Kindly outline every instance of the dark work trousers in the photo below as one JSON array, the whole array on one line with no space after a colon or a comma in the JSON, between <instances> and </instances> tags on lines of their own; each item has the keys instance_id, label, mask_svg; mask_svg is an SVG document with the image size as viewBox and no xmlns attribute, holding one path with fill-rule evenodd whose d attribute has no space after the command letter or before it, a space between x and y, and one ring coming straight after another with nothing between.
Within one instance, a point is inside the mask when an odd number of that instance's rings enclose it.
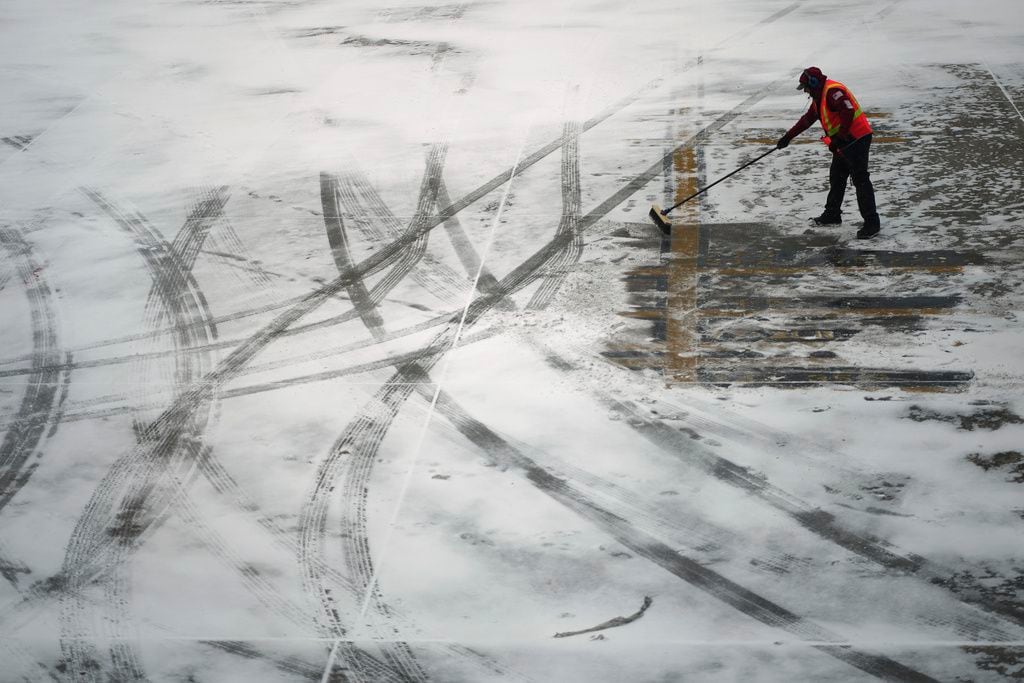
<instances>
[{"instance_id":1,"label":"dark work trousers","mask_svg":"<svg viewBox=\"0 0 1024 683\"><path fill-rule=\"evenodd\" d=\"M868 166L872 135L868 134L849 144L839 152L833 154L829 175L830 187L826 202L825 213L839 218L848 180L851 179L856 190L858 208L866 226L878 225L879 219L877 212L874 191L870 178Z\"/></svg>"}]
</instances>

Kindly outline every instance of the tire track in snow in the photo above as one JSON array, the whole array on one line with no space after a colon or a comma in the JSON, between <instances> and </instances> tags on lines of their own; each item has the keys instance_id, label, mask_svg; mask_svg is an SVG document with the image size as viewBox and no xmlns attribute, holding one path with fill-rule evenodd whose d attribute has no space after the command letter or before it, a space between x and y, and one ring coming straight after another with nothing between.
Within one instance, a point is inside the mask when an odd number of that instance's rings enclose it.
<instances>
[{"instance_id":1,"label":"tire track in snow","mask_svg":"<svg viewBox=\"0 0 1024 683\"><path fill-rule=\"evenodd\" d=\"M156 510L165 509L175 494L166 479L171 468L188 467L189 452L200 443L214 406L211 401L191 415L187 444L176 444L161 455L158 463L129 458L119 459L104 478L69 539L62 571L72 583L83 580L81 569L101 557L110 563L100 582L108 608L103 622L114 637L109 651L114 677L130 681L146 678L135 650L120 632L130 620L131 587L126 565L138 538L161 516ZM82 191L130 235L154 280L144 308L145 325L157 328L165 318L171 320L175 349L204 346L218 337L205 298L190 271L214 220L220 215L229 195L222 187L194 207L172 244L167 243L157 229L138 213L126 211L94 189L87 188ZM88 607L77 595L71 594L61 598L62 651L69 667L79 671L88 670L91 677L99 676L103 666L95 647L73 635L82 633ZM207 372L212 362L208 354L175 355L175 386L186 386ZM94 519L95 510L119 508L113 525L96 525ZM135 431L139 441L145 441L148 428L136 412ZM108 553L101 552L107 537L116 538ZM207 321L205 326L192 325L197 321Z\"/></svg>"},{"instance_id":2,"label":"tire track in snow","mask_svg":"<svg viewBox=\"0 0 1024 683\"><path fill-rule=\"evenodd\" d=\"M696 443L684 433L641 410L631 402L617 399L594 386L591 391L609 410L626 418L623 422L670 455L749 495L759 498L823 540L843 548L877 565L923 581L929 585L949 590L945 581L955 572L922 556L906 552L885 540L847 528L838 518L817 506L775 486L764 477ZM1024 627L1024 614L1019 607L987 598L980 583L965 577L965 583L950 595L956 602L1018 627ZM688 415L686 421L725 438L743 441L751 436L775 448L781 441L792 442L790 436L761 424L734 418L739 426ZM943 620L954 625L958 631L986 640L1018 640L1000 627L968 615ZM551 363L562 369L583 370L570 360L558 356ZM793 445L808 448L814 447L808 439L800 439ZM590 360L607 360L588 351L580 352ZM710 405L698 402L706 412Z\"/></svg>"},{"instance_id":3,"label":"tire track in snow","mask_svg":"<svg viewBox=\"0 0 1024 683\"><path fill-rule=\"evenodd\" d=\"M503 179L508 174L502 174L417 227L355 266L348 273L309 293L303 301L279 314L272 322L240 345L201 381L195 382L147 429L147 450L158 452L165 450L178 439L195 406L202 404L229 379L233 379L250 360L290 326L340 292L356 279L379 271L423 232L429 231L483 195L497 179ZM537 269L544 266L548 260L571 241L572 234L557 235L506 276L492 292L477 297L469 306L466 315L467 321L473 322L506 296L535 279ZM661 172L661 159L582 218L580 230L590 228L607 213ZM707 135L725 126L767 95L776 86L773 84L743 101L697 134ZM426 354L439 353L450 339L450 331L444 331L425 349ZM540 159L538 151L519 164L523 170ZM695 136L683 142L681 146L693 144Z\"/></svg>"},{"instance_id":4,"label":"tire track in snow","mask_svg":"<svg viewBox=\"0 0 1024 683\"><path fill-rule=\"evenodd\" d=\"M733 582L673 548L658 538L637 527L630 521L606 509L568 481L550 473L481 423L473 419L445 396L438 397L438 407L459 431L479 447L484 456L496 465L519 470L537 489L597 526L624 546L688 583L746 615L768 626L780 629L811 643L811 647L881 679L901 681L935 681L929 677L887 657L860 650L848 645L842 637Z\"/></svg>"},{"instance_id":5,"label":"tire track in snow","mask_svg":"<svg viewBox=\"0 0 1024 683\"><path fill-rule=\"evenodd\" d=\"M898 680L932 680L927 677L884 657L850 651L846 646L818 646L819 649L856 667L880 677ZM443 393L439 394L437 409L456 425L462 425L466 428L465 435L479 445L484 452L495 446L499 452L511 453L510 447L485 426L469 417L451 397ZM793 626L805 620L733 583L728 590L714 595L739 609L745 601L757 600L766 611L744 611L749 615L771 625ZM391 380L397 380L404 370L410 383L404 386L414 386L425 392L425 383L429 382L428 369L420 366L400 366L398 375ZM695 567L701 566L692 560L676 558L663 566L682 578L683 573L692 574ZM801 626L806 632L807 640L843 640L807 622ZM712 572L702 577L698 571L698 578L720 584L726 580ZM345 529L342 537L366 539L365 526L362 534ZM538 468L530 471L531 479L538 477L542 479L551 475ZM346 499L355 498L352 494L361 492L365 497L365 485L361 489L347 492ZM658 553L675 553L668 546L656 547ZM1004 633L993 631L988 624L981 627L1002 637L1010 637ZM360 551L368 563L370 558L368 546ZM710 584L693 581L691 576L691 582L704 589ZM416 381L416 371L422 371L420 383ZM638 552L639 547L635 544L624 544ZM603 510L601 515L615 517L612 513ZM650 553L641 553L649 559L655 559ZM468 318L466 324L467 330L472 323ZM372 463L374 453L366 459ZM385 392L391 394L396 393L385 388ZM558 235L563 235L564 231L560 229ZM480 435L486 435L481 443Z\"/></svg>"},{"instance_id":6,"label":"tire track in snow","mask_svg":"<svg viewBox=\"0 0 1024 683\"><path fill-rule=\"evenodd\" d=\"M333 258L339 273L345 273L353 264L348 243L348 237L345 231L339 207L339 182L336 176L321 172L320 177L321 202L326 231ZM362 279L356 279L347 289L354 309L374 339L378 341L383 332L383 320Z\"/></svg>"},{"instance_id":7,"label":"tire track in snow","mask_svg":"<svg viewBox=\"0 0 1024 683\"><path fill-rule=\"evenodd\" d=\"M652 420L614 397L598 394L610 410L630 416L626 421L635 431L670 455L749 495L757 498L785 515L807 530L826 541L839 546L881 567L919 578L929 584L940 586L953 572L922 556L906 552L885 540L849 529L834 515L774 485L765 478L695 443L685 435L657 420ZM1020 607L987 598L978 583L966 580L952 596L960 602L1004 619L1020 627L1024 626L1024 616Z\"/></svg>"},{"instance_id":8,"label":"tire track in snow","mask_svg":"<svg viewBox=\"0 0 1024 683\"><path fill-rule=\"evenodd\" d=\"M855 534L851 534L848 532L843 533L834 533L832 541L837 541L844 540L848 543L839 542L840 545L849 549L854 549L859 544L863 545L865 539L861 538L859 539L855 538ZM801 519L805 523L801 524L805 526L809 524L813 527L816 519L818 523L821 522L821 517L818 511L811 510L811 511ZM887 558L884 552L882 553L876 553L876 557L883 559ZM898 560L896 560L897 566L901 566ZM871 545L870 540L867 544L868 548ZM606 202L603 206L607 205L610 202ZM635 184L635 180L631 185L631 186ZM592 214L588 214L589 217Z\"/></svg>"},{"instance_id":9,"label":"tire track in snow","mask_svg":"<svg viewBox=\"0 0 1024 683\"><path fill-rule=\"evenodd\" d=\"M199 642L210 647L239 657L243 659L267 662L283 673L294 674L308 681L321 681L323 670L321 666L315 666L297 657L285 656L273 656L262 652L245 641L223 640L209 640Z\"/></svg>"},{"instance_id":10,"label":"tire track in snow","mask_svg":"<svg viewBox=\"0 0 1024 683\"><path fill-rule=\"evenodd\" d=\"M202 193L188 212L184 223L168 248L180 262L182 273L191 277L197 258L215 222L223 217L223 210L230 197L226 185ZM130 562L126 560L111 568L107 580L103 584L106 595L105 604L109 605L112 613L111 623L123 629L132 623L131 607L133 603L131 578L129 572ZM154 281L144 307L144 324L147 329L159 328L168 318L175 328L180 330L192 320L182 319L174 320L168 302L161 296L157 284L159 273L151 271ZM145 680L145 674L131 640L117 640L110 645L110 655L114 665L114 675L129 680ZM173 337L175 374L178 383L191 381L200 376L210 365L209 351L199 354L181 355L183 336L180 332ZM187 348L202 346L217 338L216 326L211 324L205 336L193 335ZM134 423L136 434L144 434L146 425L142 407L134 411ZM134 376L144 378L150 376L150 362L141 361ZM165 490L154 498L160 500L174 495L173 491ZM162 525L169 515L163 515L152 522L154 527ZM205 311L207 305L202 291L197 288L194 293L201 299ZM195 442L189 445L193 458L198 448ZM158 244L147 243L147 248L154 249ZM145 394L141 393L141 404L145 404ZM216 409L216 405L210 405L211 415ZM135 548L143 545L141 536ZM209 426L204 423L199 429L204 430ZM161 484L159 489L166 489L168 484ZM206 309L206 318L211 317Z\"/></svg>"},{"instance_id":11,"label":"tire track in snow","mask_svg":"<svg viewBox=\"0 0 1024 683\"><path fill-rule=\"evenodd\" d=\"M38 464L45 451L44 441L54 436L60 425L62 410L69 390L71 367L54 366L52 360L60 358L59 334L53 296L41 265L34 258L31 247L19 230L6 226L0 226L0 242L22 281L29 306L32 331L33 347L25 390L15 419L6 426L3 440L0 444L0 511L9 504L30 479ZM31 575L30 568L13 557L4 546L0 544L0 572L15 589L20 589L19 575ZM7 662L21 661L24 671L34 670L56 680L54 673L13 642L4 646ZM0 289L7 283L11 273L6 267L0 277Z\"/></svg>"},{"instance_id":12,"label":"tire track in snow","mask_svg":"<svg viewBox=\"0 0 1024 683\"><path fill-rule=\"evenodd\" d=\"M418 229L382 248L342 276L311 292L299 303L281 312L268 324L241 344L200 381L193 383L150 425L143 443L128 456L149 460L171 451L184 434L195 411L210 400L213 394L234 377L261 351L292 325L338 294L354 280L379 271L405 247L415 241L418 233L429 231L469 205L511 176L511 171L500 175L446 208ZM468 307L464 317L471 324L506 296L532 281L548 259L569 243L567 237L556 237L543 246L501 281L494 291L476 298ZM660 158L657 162L582 218L580 229L586 230L659 173L663 162ZM697 134L706 135L727 125L774 89L773 85L749 97ZM93 501L107 497L97 495L86 509L90 517L97 519L101 528L116 527L116 514L107 506L100 506ZM450 347L454 334L451 326L429 346L438 354ZM545 156L548 148L542 148L519 162L516 168L521 172ZM107 494L115 479L103 483L96 494ZM693 145L694 137L680 144ZM57 577L57 582L64 581L67 577Z\"/></svg>"},{"instance_id":13,"label":"tire track in snow","mask_svg":"<svg viewBox=\"0 0 1024 683\"><path fill-rule=\"evenodd\" d=\"M323 296L335 296L346 287L344 283L333 282L306 294L212 318L212 322L217 325L245 318L276 311L282 319L311 304L313 300ZM463 210L510 180L513 168L508 168L453 203L446 203L443 209L422 227L424 233L450 220ZM358 276L365 277L378 273L399 256L405 243L414 241L419 235L404 235L385 249L364 260L359 266L367 268ZM640 95L660 84L662 78L652 80L610 106L584 123L580 132L587 132L635 102ZM123 336L76 347L72 350L77 352L135 341L175 332L174 328L164 328L153 331ZM520 161L517 167L519 174L534 165L561 147L563 139L559 137L536 150ZM0 359L0 365L31 360L30 355ZM227 342L222 348L233 348L252 338ZM684 66L681 73L697 65L695 61ZM307 326L308 330L320 329L320 322ZM267 327L274 325L273 320Z\"/></svg>"},{"instance_id":14,"label":"tire track in snow","mask_svg":"<svg viewBox=\"0 0 1024 683\"><path fill-rule=\"evenodd\" d=\"M105 604L112 605L117 613L111 617L115 625L128 617L127 608L130 585L123 571L131 552L136 551L171 512L164 501L173 500L177 511L213 554L242 577L243 585L274 613L284 616L297 625L303 626L309 623L306 613L284 599L248 565L230 553L227 542L208 527L189 500L186 488L176 476L173 481L144 482L143 494L158 502L155 507L164 507L162 512L149 514L143 518L134 513L130 522L122 518L113 533L126 535L126 545L116 546L123 549L107 568ZM181 256L182 268L188 276L209 229L210 222L220 211L227 196L220 195L198 204L172 246L168 247L143 240L143 247L150 252L163 250ZM144 675L129 641L118 638L111 647L111 660L115 666L114 676L119 680L141 680ZM215 467L207 449L203 449L196 433L179 448L184 454L173 454L184 463L204 462L208 470ZM100 661L93 647L69 648L67 657L71 666L84 665L88 671L90 662ZM161 314L158 308L174 310L168 303L169 295L149 301L150 320L158 321ZM167 293L169 289L160 285L168 279L168 272L154 269L154 291ZM368 655L355 651L352 656L379 673L387 673L386 667L379 663L366 662ZM122 227L138 228L142 221L129 218L122 222ZM65 622L69 630L81 622L69 616ZM145 440L146 429L144 425L139 428L140 440ZM153 233L136 230L135 235L144 237ZM190 378L195 370L188 369Z\"/></svg>"},{"instance_id":15,"label":"tire track in snow","mask_svg":"<svg viewBox=\"0 0 1024 683\"><path fill-rule=\"evenodd\" d=\"M348 465L339 475L342 481L343 500L350 502L342 516L342 534L344 553L350 574L365 593L374 577L372 558L369 549L366 512L367 486L380 444L398 411L411 393L410 388L422 388L422 384L414 383L413 387L406 386L397 391L386 391L382 402L372 401L371 410L378 411L381 405L386 406L384 412L370 418L374 424L368 429L372 432L362 443L356 454L347 453L344 444L348 443L344 434L333 451L350 456L346 459ZM472 264L466 269L472 274L482 266L457 223L452 219L444 223L463 264ZM423 283L432 294L445 301L458 296L465 280L458 276L446 278L447 282L437 283L427 282ZM375 585L371 595L376 613L388 623L393 615ZM442 191L440 168L432 174L429 161L424 186L432 176L436 176L438 194ZM423 216L431 207L432 201L424 201L427 191L421 193L419 206ZM346 196L348 208L359 207L358 199L353 191ZM411 373L428 379L425 370L414 365L408 369ZM415 359L427 358L432 365L439 358L417 353ZM478 284L496 281L488 271ZM403 372L403 365L392 359L389 364L398 366L399 372ZM441 200L446 205L450 204L446 194ZM500 304L510 304L506 299L499 299ZM387 209L377 204L377 212ZM359 442L359 436L347 435ZM366 215L361 206L359 214ZM343 268L344 262L340 262L339 269ZM350 291L354 299L358 295Z\"/></svg>"},{"instance_id":16,"label":"tire track in snow","mask_svg":"<svg viewBox=\"0 0 1024 683\"><path fill-rule=\"evenodd\" d=\"M354 223L367 238L376 243L383 242L400 237L408 228L403 228L388 206L360 172L345 175L342 194L345 205L359 212L351 215ZM396 279L389 289L407 274L419 285L439 298L448 306L460 303L458 294L468 289L470 283L427 252L429 231L417 239L414 245L404 253L401 261L407 264L404 268L397 268L388 276ZM431 216L436 205L441 174L447 152L447 142L433 144L428 154L427 167L422 181L414 216L425 217ZM383 231L376 226L379 221L387 229ZM421 263L425 263L426 269L416 268Z\"/></svg>"},{"instance_id":17,"label":"tire track in snow","mask_svg":"<svg viewBox=\"0 0 1024 683\"><path fill-rule=\"evenodd\" d=\"M839 645L812 645L820 650L873 675L891 680L927 681L931 679L888 658L859 651L843 644L843 639L707 569L644 532L635 528L625 520L601 508L568 484L548 473L520 454L507 449L505 461L498 464L519 466L533 483L550 495L593 522L598 523L622 544L690 583L765 624L781 628L812 642L834 641ZM407 396L417 382L429 381L426 372L439 359L442 345L435 342L438 353L431 361L401 367L395 377L408 380L401 384L388 384L377 396L372 406L378 409L378 416L364 415L359 418L363 430L355 430L339 443L336 451L351 456L363 439L363 444L373 444L373 418L396 409L396 397L403 393ZM526 284L524 274L520 272L510 280L503 280L498 290L507 293ZM474 316L466 321L467 328L486 310L482 304L472 307ZM445 412L457 419L459 415L446 400ZM473 427L478 433L490 430L476 422ZM557 250L551 250L551 258L557 254Z\"/></svg>"},{"instance_id":18,"label":"tire track in snow","mask_svg":"<svg viewBox=\"0 0 1024 683\"><path fill-rule=\"evenodd\" d=\"M801 7L808 0L798 0L775 12L764 19L725 38L702 55L686 62L673 70L673 78L704 64L709 56L721 51L728 45L745 38L787 16ZM506 182L511 177L512 168L501 173L455 202L441 201L446 208L439 213L438 224L454 219L459 212ZM643 94L660 86L665 78L656 77L614 103L582 125L580 132L585 133L636 102ZM300 306L315 292L213 318L213 322L218 325L240 319L274 311L283 311L280 315L286 315L291 307ZM162 335L174 331L168 328L157 331L119 337L76 347L71 350L76 352L134 341L142 338ZM561 136L526 156L517 166L520 173L558 149L565 140ZM4 359L0 358L0 366L32 359L23 356ZM382 261L373 266L377 269L362 275L372 275L385 265ZM233 341L220 348L232 348L241 342ZM431 230L436 225L426 225L425 230ZM896 0L890 7L897 5L901 0ZM310 330L320 329L309 325ZM368 265L372 258L363 262Z\"/></svg>"},{"instance_id":19,"label":"tire track in snow","mask_svg":"<svg viewBox=\"0 0 1024 683\"><path fill-rule=\"evenodd\" d=\"M387 391L383 402L371 401L369 411L378 411L384 404L386 414L378 416L375 424L368 428L372 432L356 455L348 453L337 444L333 452L341 451L339 455L351 455L346 460L347 467L340 473L343 500L349 503L344 509L341 523L344 555L349 572L349 581L356 583L357 597L362 597L373 580L374 572L369 546L366 510L368 483L380 444L390 427L394 417L410 395L408 386L399 391ZM441 167L429 159L425 180L418 204L424 217L434 203L429 195L442 192ZM405 643L396 643L398 651L387 654L389 661L396 666L407 666L414 681L426 678ZM457 276L446 279L454 284L454 291L448 291L445 283L424 282L431 293L443 300L459 294L464 279ZM373 586L372 596L375 613L397 633L392 623L395 614L385 602L377 587ZM493 671L494 663L475 652L463 648L449 647L453 654L471 659ZM466 240L455 246L464 264L468 261L484 270L471 246ZM336 238L331 242L339 272L343 273L351 260L347 252L335 249L335 244L346 245L346 241ZM375 329L376 318L369 318L364 313L363 318L375 339L380 339L386 334L383 329ZM350 212L358 208L361 215L366 213L353 192L346 196ZM356 285L349 290L354 301L363 298ZM331 479L330 485L323 490L332 491L339 486ZM425 378L427 373L414 365L411 372L422 372ZM331 208L325 202L325 215L331 213ZM403 366L392 360L401 373ZM441 200L446 205L450 203L445 195ZM415 382L414 388L422 389L423 385ZM346 443L344 433L338 444ZM496 282L493 276L487 273L491 282ZM501 303L510 304L506 299L500 299ZM448 221L445 226L450 228L452 222ZM328 232L333 228L328 221ZM325 516L322 523L326 527Z\"/></svg>"},{"instance_id":20,"label":"tire track in snow","mask_svg":"<svg viewBox=\"0 0 1024 683\"><path fill-rule=\"evenodd\" d=\"M377 288L379 297L371 297L362 279L356 279L347 289L356 311L373 338L379 342L385 333L382 320L376 305L401 278L391 278L391 273L409 270L414 267L418 258L402 258ZM321 193L325 225L336 266L340 274L347 272L353 264L345 231L339 211L339 193L336 178L325 193L324 182L325 174L321 174ZM380 643L380 648L386 661L399 672L402 680L423 680L427 678L407 643L383 639ZM313 573L320 573L319 582L324 586L329 578L321 571L326 562L326 556L313 557L309 567ZM352 644L338 642L334 648L333 659L339 656L348 663L352 660ZM345 582L350 594L358 596L360 589L359 577L348 576ZM325 587L320 596L321 609L325 608L324 595L329 590ZM425 180L432 174L429 160ZM298 557L302 557L301 541L298 548ZM339 583L331 583L333 590L338 590ZM332 626L338 629L342 628L340 621ZM336 615L337 611L331 610L328 617ZM365 677L366 671L359 671ZM403 262L409 263L406 268Z\"/></svg>"},{"instance_id":21,"label":"tire track in snow","mask_svg":"<svg viewBox=\"0 0 1024 683\"><path fill-rule=\"evenodd\" d=\"M273 280L270 273L263 268L261 263L251 258L249 251L239 236L232 222L223 212L216 221L215 229L211 231L208 242L209 246L202 251L220 258L238 261L241 267L231 269L232 273L237 276L243 285L249 287L254 287L258 293L262 293L273 286Z\"/></svg>"},{"instance_id":22,"label":"tire track in snow","mask_svg":"<svg viewBox=\"0 0 1024 683\"><path fill-rule=\"evenodd\" d=\"M172 474L173 481L163 480L145 484L144 494L157 502L150 505L158 510L141 519L122 520L120 529L125 531L129 545L110 569L108 602L115 605L126 605L125 594L131 589L121 571L131 551L137 550L171 513L167 501L173 501L175 509L214 556L240 576L245 587L265 606L299 626L307 626L310 620L305 612L284 598L248 564L230 552L227 542L207 526L189 499L186 485L180 481L181 474ZM170 249L172 253L181 254L184 268L190 271L209 229L210 220L220 213L227 196L218 196L197 206ZM228 481L236 486L222 466L212 458L208 449L202 447L197 434L193 434L179 449L186 451L178 459L189 468L189 477L194 463L201 462L203 471L217 473L221 487ZM126 680L143 678L136 657L126 640L117 640L112 647L112 658L120 678ZM365 669L374 672L375 680L392 680L395 675L387 666L352 645L346 655ZM77 654L79 661L89 662L91 653ZM155 283L160 283L163 273L154 273ZM145 439L146 429L143 425L139 434ZM122 610L119 616L127 617L126 611ZM147 245L151 251L156 245Z\"/></svg>"},{"instance_id":23,"label":"tire track in snow","mask_svg":"<svg viewBox=\"0 0 1024 683\"><path fill-rule=\"evenodd\" d=\"M44 455L40 446L43 440L53 434L59 422L59 396L66 396L66 386L70 379L70 369L62 369L60 344L52 292L44 275L44 267L35 260L30 245L17 229L0 225L0 243L6 250L23 284L30 311L33 349L30 359L30 367L23 396L14 420L7 425L3 440L0 444L0 512L27 483L38 465L36 461Z\"/></svg>"},{"instance_id":24,"label":"tire track in snow","mask_svg":"<svg viewBox=\"0 0 1024 683\"><path fill-rule=\"evenodd\" d=\"M457 217L453 215L443 223L444 228L457 257L468 275L477 274L477 291L487 293L491 291L497 286L498 280L493 274L481 261L472 243ZM438 189L438 200L440 206L449 206L451 201L444 181L441 177ZM515 306L512 301L502 300L495 306L500 310L514 310Z\"/></svg>"},{"instance_id":25,"label":"tire track in snow","mask_svg":"<svg viewBox=\"0 0 1024 683\"><path fill-rule=\"evenodd\" d=\"M423 383L430 383L429 369L442 357L429 349L427 353L417 352L409 362L398 362L393 358L388 360L396 367L396 374L375 397L364 411L350 426L335 445L320 474L318 484L322 492L334 491L340 478L343 501L347 501L341 521L344 554L351 578L369 592L378 614L387 619L388 610L374 582L374 570L369 545L367 511L368 484L379 447L399 410L415 389L423 390ZM563 156L570 161L563 164L563 188L576 188L576 206L578 215L578 170L573 181L572 160L578 158L577 132L571 124L566 126L566 135L574 136L562 149L569 149ZM464 264L482 269L482 263L466 240L461 243L459 251ZM326 528L326 502L318 504L316 523ZM565 213L571 214L571 209L566 209L557 234L564 232ZM445 298L445 293L434 288L429 291L440 298ZM420 208L428 210L430 202L424 202L421 194ZM510 303L502 296L494 302ZM497 281L488 273L490 281L497 285Z\"/></svg>"},{"instance_id":26,"label":"tire track in snow","mask_svg":"<svg viewBox=\"0 0 1024 683\"><path fill-rule=\"evenodd\" d=\"M332 591L318 568L326 563L327 515L332 493L340 482L345 509L341 523L344 555L349 579L359 591L365 590L373 573L365 531L366 484L379 446L400 406L410 392L388 392L384 400L372 402L368 411L347 428L318 468L316 480L300 514L300 545L299 560L304 572L304 587L319 600L322 623L340 638L346 632ZM428 217L437 200L437 192L447 148L445 144L435 144L430 150L415 214L406 232L415 232ZM351 261L341 224L327 217L329 213L337 214L336 194L322 192L326 228L340 275L350 270ZM425 253L426 239L420 239L409 246L377 288L383 296L413 270ZM392 642L382 649L385 659L408 680L426 680L426 675L406 643ZM375 339L379 339L383 332L381 320L361 278L354 278L347 288L353 301L361 300L357 310ZM386 621L390 615L388 608L379 596L375 602L376 612ZM431 279L423 282L434 294L443 294ZM358 206L353 192L346 196L352 209ZM347 444L358 442L362 446L350 454ZM332 230L342 231L331 239Z\"/></svg>"},{"instance_id":27,"label":"tire track in snow","mask_svg":"<svg viewBox=\"0 0 1024 683\"><path fill-rule=\"evenodd\" d=\"M546 308L557 294L566 279L569 268L579 262L584 249L583 234L578 230L580 215L580 191L579 142L580 128L578 122L567 122L564 127L562 153L561 174L562 215L556 234L569 233L573 236L572 242L549 267L549 272L542 281L540 286L527 305L528 310L540 310Z\"/></svg>"}]
</instances>

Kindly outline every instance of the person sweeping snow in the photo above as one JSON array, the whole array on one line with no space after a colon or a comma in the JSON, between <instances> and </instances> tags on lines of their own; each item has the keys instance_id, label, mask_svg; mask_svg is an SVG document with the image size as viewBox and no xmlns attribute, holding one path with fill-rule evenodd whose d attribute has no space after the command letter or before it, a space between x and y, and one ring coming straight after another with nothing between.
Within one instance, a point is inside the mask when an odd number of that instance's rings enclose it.
<instances>
[{"instance_id":1,"label":"person sweeping snow","mask_svg":"<svg viewBox=\"0 0 1024 683\"><path fill-rule=\"evenodd\" d=\"M864 221L856 236L861 239L871 238L880 232L880 220L877 212L874 192L868 168L872 131L869 121L849 89L840 82L830 79L817 67L811 66L804 70L799 79L798 89L810 95L811 103L807 112L777 142L776 149L784 149L792 139L809 128L816 120L820 122L825 132L823 139L833 154L829 174L830 188L823 213L812 219L815 224L823 226L842 224L842 204L848 181L852 179L856 192L858 208Z\"/></svg>"}]
</instances>

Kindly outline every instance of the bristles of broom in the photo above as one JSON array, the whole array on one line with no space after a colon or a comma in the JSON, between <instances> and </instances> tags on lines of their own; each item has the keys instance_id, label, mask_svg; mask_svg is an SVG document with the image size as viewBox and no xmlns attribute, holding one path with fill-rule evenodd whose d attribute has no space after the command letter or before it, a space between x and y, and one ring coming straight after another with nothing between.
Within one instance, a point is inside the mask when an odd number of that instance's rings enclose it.
<instances>
[{"instance_id":1,"label":"bristles of broom","mask_svg":"<svg viewBox=\"0 0 1024 683\"><path fill-rule=\"evenodd\" d=\"M671 233L672 224L666 213L661 210L660 206L655 204L652 207L649 213L650 218L665 236L669 236Z\"/></svg>"}]
</instances>

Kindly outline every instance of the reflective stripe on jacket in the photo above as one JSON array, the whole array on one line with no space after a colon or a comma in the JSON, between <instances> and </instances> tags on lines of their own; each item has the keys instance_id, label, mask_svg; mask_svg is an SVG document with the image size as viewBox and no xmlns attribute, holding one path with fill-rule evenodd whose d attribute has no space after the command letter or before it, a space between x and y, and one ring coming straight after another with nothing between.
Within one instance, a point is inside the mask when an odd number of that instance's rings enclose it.
<instances>
[{"instance_id":1,"label":"reflective stripe on jacket","mask_svg":"<svg viewBox=\"0 0 1024 683\"><path fill-rule=\"evenodd\" d=\"M850 101L855 109L850 127L849 134L854 140L872 133L872 128L856 99L847 87L838 81L828 79L823 87L821 97L817 107L820 121L826 135L830 137L835 136L841 129L841 120L838 114L829 110L827 103L827 98L830 92L835 89L840 89Z\"/></svg>"}]
</instances>

